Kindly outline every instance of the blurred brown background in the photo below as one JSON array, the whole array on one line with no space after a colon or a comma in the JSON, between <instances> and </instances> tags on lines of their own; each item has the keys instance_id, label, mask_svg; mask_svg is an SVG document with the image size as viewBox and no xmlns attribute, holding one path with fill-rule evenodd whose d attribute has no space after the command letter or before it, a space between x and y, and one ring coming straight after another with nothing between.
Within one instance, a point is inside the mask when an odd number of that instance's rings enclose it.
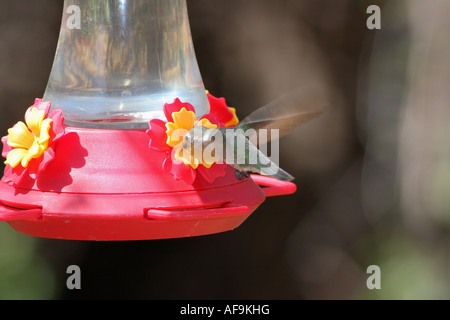
<instances>
[{"instance_id":1,"label":"blurred brown background","mask_svg":"<svg viewBox=\"0 0 450 320\"><path fill-rule=\"evenodd\" d=\"M450 297L449 248L450 196L449 92L450 72L449 2L444 0L428 2L417 0L187 0L195 49L205 85L214 95L225 97L229 105L236 107L240 118L285 92L305 84L318 84L329 92L332 104L328 113L281 140L281 166L296 177L297 194L269 199L239 228L226 233L195 238L132 242L86 242L39 239L16 233L5 222L0 225L0 298L13 299L290 299L446 299ZM51 68L59 31L63 2L59 0L0 0L0 128L3 133L22 117L35 98L43 95ZM70 291L66 287L66 267L79 264L82 272L82 289ZM382 30L368 30L366 8L372 4L380 5L382 14ZM381 269L381 290L368 290L366 268L377 264Z\"/></svg>"}]
</instances>

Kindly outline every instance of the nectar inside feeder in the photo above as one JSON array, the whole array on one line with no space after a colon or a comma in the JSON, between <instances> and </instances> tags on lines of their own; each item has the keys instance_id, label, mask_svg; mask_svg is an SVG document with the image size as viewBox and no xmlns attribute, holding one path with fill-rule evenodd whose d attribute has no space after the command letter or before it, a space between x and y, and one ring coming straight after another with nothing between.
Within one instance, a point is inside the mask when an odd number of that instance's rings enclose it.
<instances>
[{"instance_id":1,"label":"nectar inside feeder","mask_svg":"<svg viewBox=\"0 0 450 320\"><path fill-rule=\"evenodd\" d=\"M210 234L231 230L239 226L267 197L292 193L296 190L295 184L263 176L241 174L227 164L199 165L195 168L184 163L178 164L171 160L171 148L167 143L166 122L176 123L176 114L191 112L197 121L218 127L236 126L237 120L234 109L227 107L224 99L214 97L205 91L193 48L185 0L117 0L101 1L79 0L74 11L72 1L66 0L58 45L53 66L43 99L36 99L35 104L26 111L25 122L17 123L2 140L4 146L2 155L7 158L5 172L0 184L0 221L6 221L17 231L34 236L50 238L80 240L141 240L186 237ZM80 17L79 26L70 23Z\"/></svg>"}]
</instances>

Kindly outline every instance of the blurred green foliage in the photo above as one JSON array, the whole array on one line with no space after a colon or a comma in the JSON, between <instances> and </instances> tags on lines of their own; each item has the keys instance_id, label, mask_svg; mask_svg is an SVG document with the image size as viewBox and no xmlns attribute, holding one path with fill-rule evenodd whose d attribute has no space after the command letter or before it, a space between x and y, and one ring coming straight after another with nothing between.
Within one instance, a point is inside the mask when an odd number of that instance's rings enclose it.
<instances>
[{"instance_id":1,"label":"blurred green foliage","mask_svg":"<svg viewBox=\"0 0 450 320\"><path fill-rule=\"evenodd\" d=\"M0 223L0 300L35 300L52 299L54 296L54 280L51 271L45 263L39 256L35 254L35 239L29 236L21 234L12 229L7 223Z\"/></svg>"},{"instance_id":2,"label":"blurred green foliage","mask_svg":"<svg viewBox=\"0 0 450 320\"><path fill-rule=\"evenodd\" d=\"M364 255L368 260L377 262L381 272L381 290L376 289L370 290L362 286L360 292L353 298L360 299L405 300L431 300L446 299L450 298L450 293L448 285L448 272L445 267L446 263L445 259L446 255L436 246L434 250L408 235L396 230L393 235L387 236L385 232L378 232L375 236L377 244L374 249L373 245L364 245L360 248L366 251ZM371 275L367 273L367 278Z\"/></svg>"}]
</instances>

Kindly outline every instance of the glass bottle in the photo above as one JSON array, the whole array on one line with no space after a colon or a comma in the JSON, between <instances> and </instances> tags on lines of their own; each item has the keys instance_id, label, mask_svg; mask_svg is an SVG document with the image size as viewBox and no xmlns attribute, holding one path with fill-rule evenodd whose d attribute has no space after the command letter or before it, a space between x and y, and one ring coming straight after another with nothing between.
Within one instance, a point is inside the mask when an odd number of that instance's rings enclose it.
<instances>
[{"instance_id":1,"label":"glass bottle","mask_svg":"<svg viewBox=\"0 0 450 320\"><path fill-rule=\"evenodd\" d=\"M186 0L65 0L63 16L58 44L52 69L44 96L44 100L52 102L52 108L62 109L67 126L110 129L146 129L150 119L158 118L164 120L163 105L177 98L194 106L198 117L209 112L209 105L195 55L190 29Z\"/></svg>"}]
</instances>

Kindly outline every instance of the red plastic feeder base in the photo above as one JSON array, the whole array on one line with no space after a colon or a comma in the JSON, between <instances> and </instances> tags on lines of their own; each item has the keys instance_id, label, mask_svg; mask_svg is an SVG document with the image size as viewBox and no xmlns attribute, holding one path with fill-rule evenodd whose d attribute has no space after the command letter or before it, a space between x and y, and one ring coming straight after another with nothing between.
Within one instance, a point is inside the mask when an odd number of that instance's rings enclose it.
<instances>
[{"instance_id":1,"label":"red plastic feeder base","mask_svg":"<svg viewBox=\"0 0 450 320\"><path fill-rule=\"evenodd\" d=\"M108 241L143 240L187 237L211 234L232 230L241 225L266 197L293 193L296 189L295 184L261 176L244 177L236 174L232 167L227 167L225 176L217 178L212 184L205 181L199 174L192 185L174 179L172 175L162 170L165 154L148 148L148 136L145 131L66 128L67 134L57 141L57 156L36 180L26 180L16 187L2 179L0 186L0 221L7 221L16 231L33 236L58 239Z\"/></svg>"}]
</instances>

